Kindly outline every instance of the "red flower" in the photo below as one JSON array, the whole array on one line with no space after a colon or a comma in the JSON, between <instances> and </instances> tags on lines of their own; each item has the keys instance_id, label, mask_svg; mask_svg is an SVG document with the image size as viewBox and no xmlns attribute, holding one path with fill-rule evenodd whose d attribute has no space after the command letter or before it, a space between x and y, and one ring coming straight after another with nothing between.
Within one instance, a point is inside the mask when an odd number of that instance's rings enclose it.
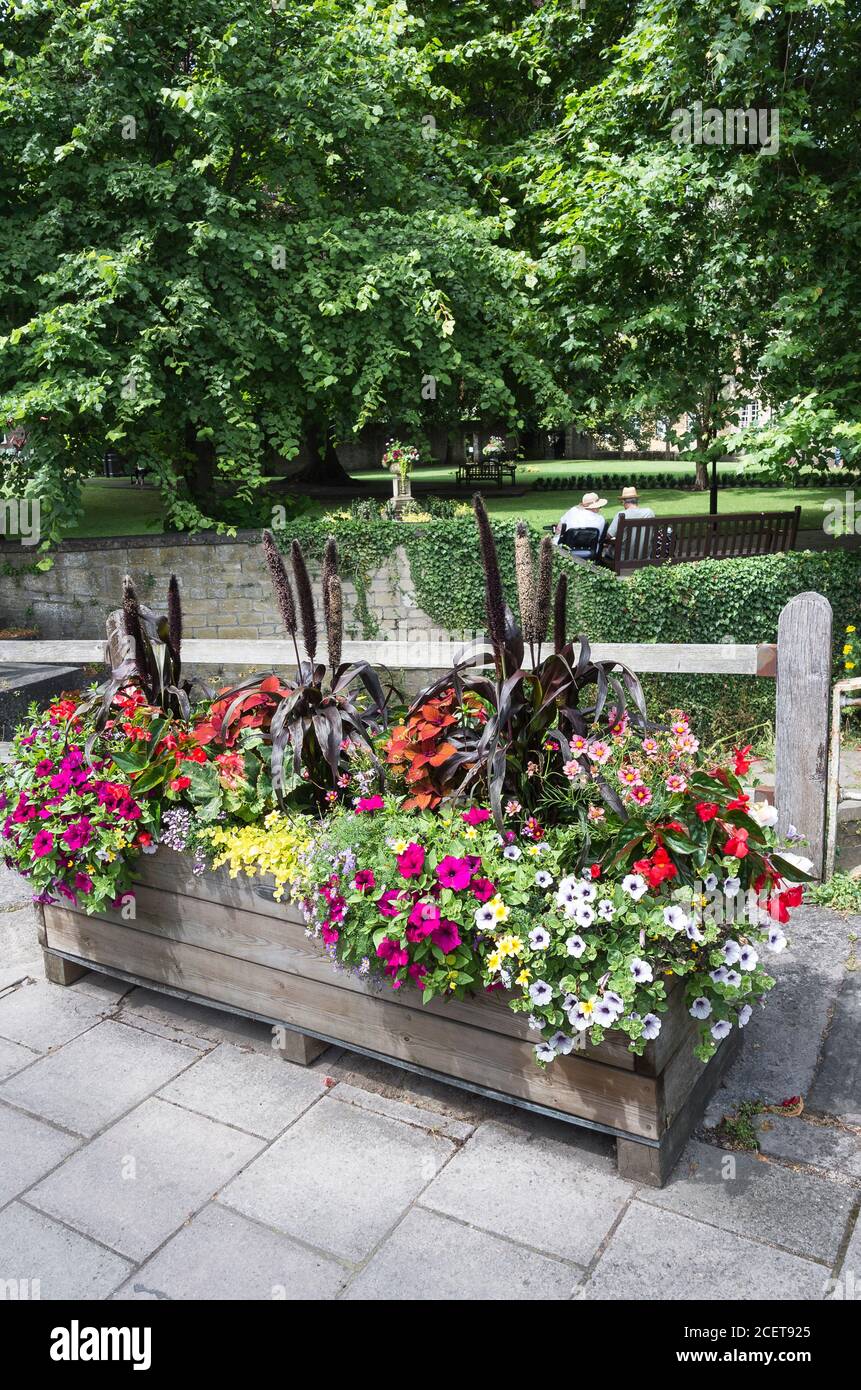
<instances>
[{"instance_id":1,"label":"red flower","mask_svg":"<svg viewBox=\"0 0 861 1390\"><path fill-rule=\"evenodd\" d=\"M696 813L702 822L707 822L713 819L716 815L719 808L717 803L709 802L701 802L696 804L695 809Z\"/></svg>"},{"instance_id":2,"label":"red flower","mask_svg":"<svg viewBox=\"0 0 861 1390\"><path fill-rule=\"evenodd\" d=\"M367 889L371 889L375 887L375 876L372 870L367 869L357 871L354 880L354 887L363 892Z\"/></svg>"},{"instance_id":3,"label":"red flower","mask_svg":"<svg viewBox=\"0 0 861 1390\"><path fill-rule=\"evenodd\" d=\"M190 777L186 776L180 776L173 779L169 784L170 790L177 792L185 790L190 784Z\"/></svg>"},{"instance_id":4,"label":"red flower","mask_svg":"<svg viewBox=\"0 0 861 1390\"><path fill-rule=\"evenodd\" d=\"M734 771L737 776L743 776L749 769L752 761L748 756L751 752L752 745L746 745L742 748L737 748L733 749L734 764Z\"/></svg>"},{"instance_id":5,"label":"red flower","mask_svg":"<svg viewBox=\"0 0 861 1390\"><path fill-rule=\"evenodd\" d=\"M398 870L406 880L417 876L422 873L425 861L425 851L423 847L412 841L404 851L397 856L397 862Z\"/></svg>"},{"instance_id":6,"label":"red flower","mask_svg":"<svg viewBox=\"0 0 861 1390\"><path fill-rule=\"evenodd\" d=\"M747 842L749 832L744 827L738 827L733 830L723 847L723 855L741 859L749 853L749 848Z\"/></svg>"},{"instance_id":7,"label":"red flower","mask_svg":"<svg viewBox=\"0 0 861 1390\"><path fill-rule=\"evenodd\" d=\"M736 810L747 811L749 804L749 797L745 794L742 795L727 803L727 810Z\"/></svg>"},{"instance_id":8,"label":"red flower","mask_svg":"<svg viewBox=\"0 0 861 1390\"><path fill-rule=\"evenodd\" d=\"M591 865L589 871L593 880L599 878L601 874L601 864L596 862Z\"/></svg>"},{"instance_id":9,"label":"red flower","mask_svg":"<svg viewBox=\"0 0 861 1390\"><path fill-rule=\"evenodd\" d=\"M149 847L152 843L152 836L149 832L141 831L136 838L134 843L138 846L142 847Z\"/></svg>"}]
</instances>

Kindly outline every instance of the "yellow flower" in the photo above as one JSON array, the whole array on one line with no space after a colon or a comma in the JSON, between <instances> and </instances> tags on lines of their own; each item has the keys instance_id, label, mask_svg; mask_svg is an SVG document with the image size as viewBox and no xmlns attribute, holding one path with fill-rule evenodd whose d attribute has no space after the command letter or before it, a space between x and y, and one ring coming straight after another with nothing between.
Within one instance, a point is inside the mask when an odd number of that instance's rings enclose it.
<instances>
[{"instance_id":1,"label":"yellow flower","mask_svg":"<svg viewBox=\"0 0 861 1390\"><path fill-rule=\"evenodd\" d=\"M502 964L502 958L498 950L496 950L488 954L486 961L487 966L490 971L494 972L500 969Z\"/></svg>"},{"instance_id":2,"label":"yellow flower","mask_svg":"<svg viewBox=\"0 0 861 1390\"><path fill-rule=\"evenodd\" d=\"M588 1017L594 1012L595 1002L594 998L587 1000L581 1002L581 1008L584 1014Z\"/></svg>"},{"instance_id":3,"label":"yellow flower","mask_svg":"<svg viewBox=\"0 0 861 1390\"><path fill-rule=\"evenodd\" d=\"M855 668L856 663L848 661L845 664L845 668L847 671Z\"/></svg>"},{"instance_id":4,"label":"yellow flower","mask_svg":"<svg viewBox=\"0 0 861 1390\"><path fill-rule=\"evenodd\" d=\"M528 983L532 974L527 968L523 968L517 976L516 981L517 984L525 987Z\"/></svg>"},{"instance_id":5,"label":"yellow flower","mask_svg":"<svg viewBox=\"0 0 861 1390\"><path fill-rule=\"evenodd\" d=\"M477 831L474 826L468 826L464 828L463 834L466 838L471 840L477 838Z\"/></svg>"},{"instance_id":6,"label":"yellow flower","mask_svg":"<svg viewBox=\"0 0 861 1390\"><path fill-rule=\"evenodd\" d=\"M847 633L855 633L856 629L855 625L847 625L846 630Z\"/></svg>"},{"instance_id":7,"label":"yellow flower","mask_svg":"<svg viewBox=\"0 0 861 1390\"><path fill-rule=\"evenodd\" d=\"M510 914L510 910L498 895L490 900L489 905L490 909L492 910L497 921L506 921Z\"/></svg>"},{"instance_id":8,"label":"yellow flower","mask_svg":"<svg viewBox=\"0 0 861 1390\"><path fill-rule=\"evenodd\" d=\"M523 944L520 938L509 934L504 937L497 943L499 951L503 956L516 955L523 949Z\"/></svg>"},{"instance_id":9,"label":"yellow flower","mask_svg":"<svg viewBox=\"0 0 861 1390\"><path fill-rule=\"evenodd\" d=\"M116 854L112 851L109 850L105 852L105 858L106 862L112 862L116 859Z\"/></svg>"},{"instance_id":10,"label":"yellow flower","mask_svg":"<svg viewBox=\"0 0 861 1390\"><path fill-rule=\"evenodd\" d=\"M843 645L843 656L850 655L853 649L851 642Z\"/></svg>"},{"instance_id":11,"label":"yellow flower","mask_svg":"<svg viewBox=\"0 0 861 1390\"><path fill-rule=\"evenodd\" d=\"M405 852L408 847L408 842L402 839L390 841L393 852L397 854L401 854Z\"/></svg>"},{"instance_id":12,"label":"yellow flower","mask_svg":"<svg viewBox=\"0 0 861 1390\"><path fill-rule=\"evenodd\" d=\"M526 851L529 856L534 857L538 857L541 853L540 847L536 844L529 847Z\"/></svg>"}]
</instances>

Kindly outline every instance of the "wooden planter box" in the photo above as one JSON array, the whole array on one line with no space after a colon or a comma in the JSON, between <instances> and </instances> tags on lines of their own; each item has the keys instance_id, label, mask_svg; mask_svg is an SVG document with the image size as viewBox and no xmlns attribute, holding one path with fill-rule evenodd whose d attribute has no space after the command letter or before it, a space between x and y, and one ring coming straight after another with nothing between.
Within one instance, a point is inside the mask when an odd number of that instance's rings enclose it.
<instances>
[{"instance_id":1,"label":"wooden planter box","mask_svg":"<svg viewBox=\"0 0 861 1390\"><path fill-rule=\"evenodd\" d=\"M693 1021L685 1010L681 986L672 990L660 1037L637 1058L617 1038L578 1050L541 1070L533 1059L535 1035L496 993L422 1006L415 991L373 987L348 971L336 971L318 943L308 938L299 912L275 901L262 880L231 879L225 870L194 877L188 858L163 849L141 860L134 919L126 921L116 912L93 916L59 905L44 907L40 933L48 979L67 985L91 967L157 990L261 1020L281 1029L274 1040L290 1061L308 1063L331 1042L465 1088L616 1136L620 1174L653 1185L662 1186L741 1038L736 1028L705 1067L692 1054Z\"/></svg>"}]
</instances>

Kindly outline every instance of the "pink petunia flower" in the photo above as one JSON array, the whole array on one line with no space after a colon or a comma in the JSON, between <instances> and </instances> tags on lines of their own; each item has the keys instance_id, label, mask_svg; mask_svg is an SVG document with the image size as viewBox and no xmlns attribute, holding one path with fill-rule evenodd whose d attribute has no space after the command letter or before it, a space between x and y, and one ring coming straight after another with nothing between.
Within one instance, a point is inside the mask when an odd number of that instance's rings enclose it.
<instances>
[{"instance_id":1,"label":"pink petunia flower","mask_svg":"<svg viewBox=\"0 0 861 1390\"><path fill-rule=\"evenodd\" d=\"M462 820L468 825L475 826L489 819L491 814L488 809L472 806L466 812L462 813Z\"/></svg>"},{"instance_id":2,"label":"pink petunia flower","mask_svg":"<svg viewBox=\"0 0 861 1390\"><path fill-rule=\"evenodd\" d=\"M379 795L372 795L374 796L360 798L355 807L355 815L366 812L370 813L384 808L384 803L383 798Z\"/></svg>"},{"instance_id":3,"label":"pink petunia flower","mask_svg":"<svg viewBox=\"0 0 861 1390\"><path fill-rule=\"evenodd\" d=\"M62 840L70 850L77 850L86 847L90 841L92 832L90 820L86 817L82 817L78 820L71 822L62 835Z\"/></svg>"},{"instance_id":4,"label":"pink petunia flower","mask_svg":"<svg viewBox=\"0 0 861 1390\"><path fill-rule=\"evenodd\" d=\"M458 891L465 889L469 884L472 876L472 869L467 859L453 856L445 856L440 862L436 869L436 875L442 886Z\"/></svg>"},{"instance_id":5,"label":"pink petunia flower","mask_svg":"<svg viewBox=\"0 0 861 1390\"><path fill-rule=\"evenodd\" d=\"M375 876L372 870L367 869L357 871L354 880L354 887L363 893L366 889L373 889L376 885Z\"/></svg>"},{"instance_id":6,"label":"pink petunia flower","mask_svg":"<svg viewBox=\"0 0 861 1390\"><path fill-rule=\"evenodd\" d=\"M52 851L54 843L54 836L49 830L42 830L37 833L33 841L32 850L34 857L43 857Z\"/></svg>"},{"instance_id":7,"label":"pink petunia flower","mask_svg":"<svg viewBox=\"0 0 861 1390\"><path fill-rule=\"evenodd\" d=\"M397 856L397 862L398 870L406 880L417 876L423 871L425 860L425 851L423 847L414 842L409 844L405 850Z\"/></svg>"},{"instance_id":8,"label":"pink petunia flower","mask_svg":"<svg viewBox=\"0 0 861 1390\"><path fill-rule=\"evenodd\" d=\"M431 934L431 938L434 944L447 955L454 950L462 943L457 923L443 918Z\"/></svg>"},{"instance_id":9,"label":"pink petunia flower","mask_svg":"<svg viewBox=\"0 0 861 1390\"><path fill-rule=\"evenodd\" d=\"M400 892L398 889L389 889L383 893L377 901L377 906L380 914L386 917L395 917L399 915L401 908L399 904Z\"/></svg>"}]
</instances>

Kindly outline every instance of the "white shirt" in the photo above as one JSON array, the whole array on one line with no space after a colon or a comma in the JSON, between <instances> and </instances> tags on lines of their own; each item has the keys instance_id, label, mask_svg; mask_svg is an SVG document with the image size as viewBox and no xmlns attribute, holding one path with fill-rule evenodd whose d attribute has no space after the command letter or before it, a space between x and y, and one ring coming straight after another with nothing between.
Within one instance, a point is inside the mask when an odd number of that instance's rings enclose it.
<instances>
[{"instance_id":1,"label":"white shirt","mask_svg":"<svg viewBox=\"0 0 861 1390\"><path fill-rule=\"evenodd\" d=\"M625 516L634 519L642 518L643 519L654 517L654 513L649 507L634 506L620 509L613 517L608 528L607 534L608 538L615 538L618 527L618 521L621 516Z\"/></svg>"},{"instance_id":2,"label":"white shirt","mask_svg":"<svg viewBox=\"0 0 861 1390\"><path fill-rule=\"evenodd\" d=\"M560 520L560 530L584 528L603 530L605 521L600 512L592 511L578 504L568 510ZM554 538L557 544L559 540L558 533Z\"/></svg>"}]
</instances>

